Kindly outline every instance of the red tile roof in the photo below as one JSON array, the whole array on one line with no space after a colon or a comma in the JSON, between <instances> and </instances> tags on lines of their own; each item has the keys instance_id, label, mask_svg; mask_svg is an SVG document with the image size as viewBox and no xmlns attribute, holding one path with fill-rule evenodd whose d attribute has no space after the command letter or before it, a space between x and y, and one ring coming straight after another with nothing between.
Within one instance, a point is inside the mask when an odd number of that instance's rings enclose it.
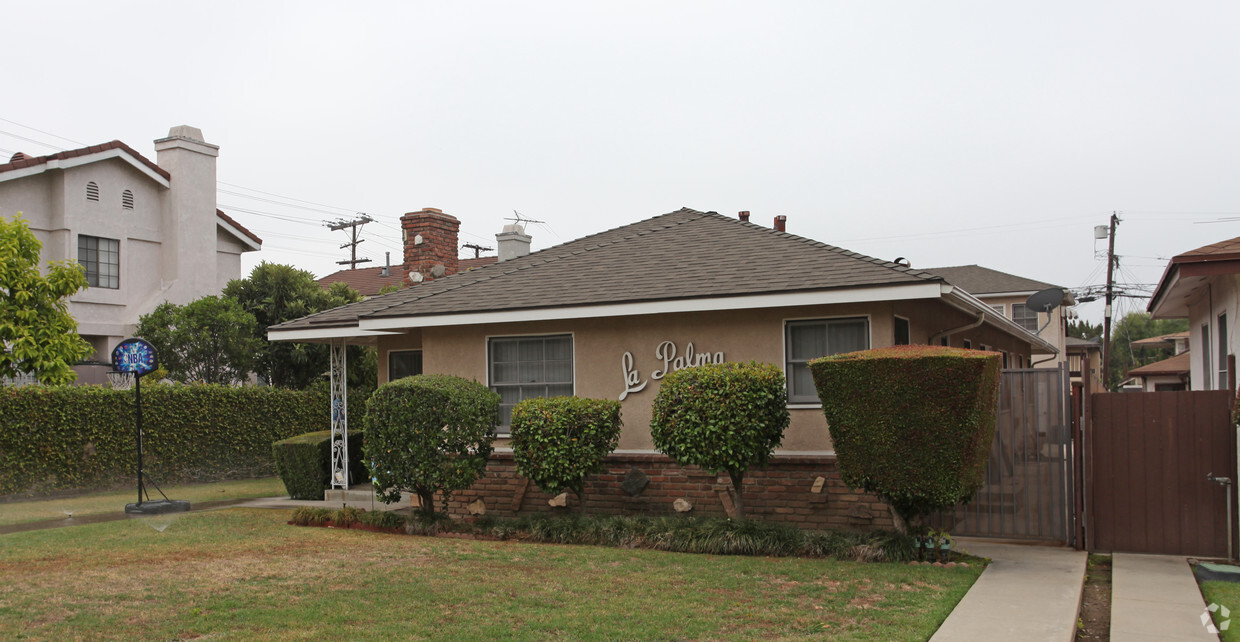
<instances>
[{"instance_id":1,"label":"red tile roof","mask_svg":"<svg viewBox=\"0 0 1240 642\"><path fill-rule=\"evenodd\" d=\"M103 152L115 149L120 149L166 179L171 179L169 172L143 156L124 143L118 140L106 143L73 150L68 150L45 156L32 157L22 154L23 158L12 160L5 164L0 164L0 173L45 164L52 161L64 160Z\"/></svg>"},{"instance_id":2,"label":"red tile roof","mask_svg":"<svg viewBox=\"0 0 1240 642\"><path fill-rule=\"evenodd\" d=\"M262 239L232 218L227 215L221 210L217 209L216 212L217 216L227 222L256 243L260 245L262 244Z\"/></svg>"},{"instance_id":3,"label":"red tile roof","mask_svg":"<svg viewBox=\"0 0 1240 642\"><path fill-rule=\"evenodd\" d=\"M343 282L363 296L370 297L377 296L383 288L391 285L402 286L407 283L406 278L407 272L402 265L392 265L390 276L382 277L382 268L370 267L355 269L343 269L316 280L325 289L329 288L333 283ZM493 256L459 260L459 267L462 272L492 264L498 262L498 257Z\"/></svg>"}]
</instances>

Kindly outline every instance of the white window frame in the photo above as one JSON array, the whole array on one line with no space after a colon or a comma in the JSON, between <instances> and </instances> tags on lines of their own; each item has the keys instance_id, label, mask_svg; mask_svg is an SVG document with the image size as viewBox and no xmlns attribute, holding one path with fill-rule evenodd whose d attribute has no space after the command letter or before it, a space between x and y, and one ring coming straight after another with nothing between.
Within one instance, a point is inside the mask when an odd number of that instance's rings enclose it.
<instances>
[{"instance_id":1,"label":"white window frame","mask_svg":"<svg viewBox=\"0 0 1240 642\"><path fill-rule=\"evenodd\" d=\"M1032 334L1037 334L1040 327L1040 313L1029 308L1024 304L1012 304L1012 313L1011 320L1015 323L1028 331ZM1023 323L1031 317L1033 322L1033 328L1028 328ZM1026 313L1026 315L1017 319L1017 314L1018 308L1022 311ZM1028 316L1028 314L1032 314L1032 317Z\"/></svg>"},{"instance_id":2,"label":"white window frame","mask_svg":"<svg viewBox=\"0 0 1240 642\"><path fill-rule=\"evenodd\" d=\"M873 345L873 323L870 314L862 315L842 315L823 317L809 317L784 319L782 327L783 366L786 383L786 404L789 409L808 408L821 408L821 401L817 400L813 402L801 400L795 401L791 399L791 377L789 353L789 325L800 325L818 322L825 323L845 321L864 321L866 325L866 345L863 349L870 349Z\"/></svg>"},{"instance_id":3,"label":"white window frame","mask_svg":"<svg viewBox=\"0 0 1240 642\"><path fill-rule=\"evenodd\" d=\"M1216 364L1217 376L1217 390L1225 390L1229 389L1228 374L1228 350L1226 334L1227 334L1227 313L1224 311L1216 315L1216 335L1217 355L1218 363Z\"/></svg>"},{"instance_id":4,"label":"white window frame","mask_svg":"<svg viewBox=\"0 0 1240 642\"><path fill-rule=\"evenodd\" d=\"M1213 348L1209 321L1207 318L1207 323L1201 325L1201 340L1203 361L1202 366L1203 373L1202 377L1204 390L1213 390L1212 380L1214 375L1212 358Z\"/></svg>"},{"instance_id":5,"label":"white window frame","mask_svg":"<svg viewBox=\"0 0 1240 642\"><path fill-rule=\"evenodd\" d=\"M499 393L498 387L521 386L521 383L495 383L494 378L494 369L492 359L493 345L498 341L561 338L568 338L570 345L570 366L571 374L569 382L558 382L552 383L540 382L544 385L570 385L572 389L568 396L575 396L577 387L576 382L577 373L576 360L576 339L573 332L543 332L541 333L511 334L487 336L485 343L485 357L487 384L491 390ZM501 418L497 426L497 436L504 437L510 436L510 424L503 423L501 411Z\"/></svg>"},{"instance_id":6,"label":"white window frame","mask_svg":"<svg viewBox=\"0 0 1240 642\"><path fill-rule=\"evenodd\" d=\"M912 344L911 329L911 322L908 318L897 315L893 315L893 345L908 345ZM903 344L898 344L898 338L896 335L897 326L899 321L903 321L907 329L907 343Z\"/></svg>"}]
</instances>

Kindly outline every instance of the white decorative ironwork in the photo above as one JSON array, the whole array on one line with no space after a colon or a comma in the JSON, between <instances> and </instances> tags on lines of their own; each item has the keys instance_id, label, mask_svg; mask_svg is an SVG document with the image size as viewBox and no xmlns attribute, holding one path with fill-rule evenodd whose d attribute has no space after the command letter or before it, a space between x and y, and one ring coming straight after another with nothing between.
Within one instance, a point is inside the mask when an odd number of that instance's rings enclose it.
<instances>
[{"instance_id":1,"label":"white decorative ironwork","mask_svg":"<svg viewBox=\"0 0 1240 642\"><path fill-rule=\"evenodd\" d=\"M331 460L332 469L330 482L331 488L347 489L349 482L348 459L346 355L345 339L333 339L330 348Z\"/></svg>"}]
</instances>

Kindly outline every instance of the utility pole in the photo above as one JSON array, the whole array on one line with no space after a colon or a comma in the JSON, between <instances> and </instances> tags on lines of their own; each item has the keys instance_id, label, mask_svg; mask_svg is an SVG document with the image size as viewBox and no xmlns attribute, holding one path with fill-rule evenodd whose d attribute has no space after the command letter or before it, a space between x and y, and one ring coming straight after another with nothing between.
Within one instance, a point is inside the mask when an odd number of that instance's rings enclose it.
<instances>
[{"instance_id":1,"label":"utility pole","mask_svg":"<svg viewBox=\"0 0 1240 642\"><path fill-rule=\"evenodd\" d=\"M359 238L361 226L373 220L370 216L361 212L359 217L350 221L346 221L342 219L325 223L326 227L333 231L338 231L347 228L351 228L351 242L340 245L340 249L350 248L351 252L351 259L338 261L337 264L346 264L350 265L350 269L356 269L356 264L371 261L370 258L357 259L357 245L366 240Z\"/></svg>"},{"instance_id":2,"label":"utility pole","mask_svg":"<svg viewBox=\"0 0 1240 642\"><path fill-rule=\"evenodd\" d=\"M472 243L465 243L462 247L466 249L470 249L474 250L475 255L475 259L480 258L480 251L490 251L494 248L482 246L478 244Z\"/></svg>"},{"instance_id":3,"label":"utility pole","mask_svg":"<svg viewBox=\"0 0 1240 642\"><path fill-rule=\"evenodd\" d=\"M1102 379L1104 388L1108 387L1109 379L1111 340L1112 311L1113 291L1113 281L1114 269L1117 261L1114 253L1116 229L1120 220L1116 211L1111 215L1108 238L1109 242L1107 257L1108 263L1104 315L1104 331L1102 365Z\"/></svg>"}]
</instances>

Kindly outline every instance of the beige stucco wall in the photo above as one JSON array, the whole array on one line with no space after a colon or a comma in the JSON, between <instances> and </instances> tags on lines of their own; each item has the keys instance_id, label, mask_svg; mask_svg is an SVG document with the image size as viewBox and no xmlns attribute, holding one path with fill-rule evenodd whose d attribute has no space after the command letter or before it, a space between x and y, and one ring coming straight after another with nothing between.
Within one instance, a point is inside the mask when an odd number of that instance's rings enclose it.
<instances>
[{"instance_id":1,"label":"beige stucco wall","mask_svg":"<svg viewBox=\"0 0 1240 642\"><path fill-rule=\"evenodd\" d=\"M652 374L666 367L654 351L663 340L675 343L678 355L684 355L692 342L694 353L723 353L726 362L761 361L784 367L784 323L789 320L861 317L869 319L871 348L891 346L894 338L893 313L910 319L912 343L925 343L932 334L968 323L970 317L937 301L920 301L781 308L719 312L686 313L571 320L425 328L394 337L379 338L380 383L386 381L387 357L390 350L422 349L424 372L454 374L488 384L487 338L526 335L571 334L573 338L575 392L576 396L617 399L626 391L622 359L626 351L633 355L633 368L646 388L628 394L622 403L624 428L618 449L644 451L654 449L649 430L652 403L660 383ZM790 405L791 422L780 451L828 452L832 447L825 420L818 405ZM1029 348L992 329L984 327L972 331L978 340L1028 355ZM961 337L953 336L952 345L961 346Z\"/></svg>"},{"instance_id":2,"label":"beige stucco wall","mask_svg":"<svg viewBox=\"0 0 1240 642\"><path fill-rule=\"evenodd\" d=\"M1047 313L1038 313L1038 327L1042 330L1037 335L1052 345L1059 351L1056 356L1040 355L1034 357L1034 367L1041 368L1054 368L1067 361L1066 340L1067 328L1063 305L1052 310L1049 314L1049 324ZM989 305L1002 305L1004 314L1009 320L1013 318L1012 305L1017 304L1024 304L1029 297L1024 295L1012 296L993 296L977 295L980 300ZM1011 365L1016 368L1016 363Z\"/></svg>"}]
</instances>

